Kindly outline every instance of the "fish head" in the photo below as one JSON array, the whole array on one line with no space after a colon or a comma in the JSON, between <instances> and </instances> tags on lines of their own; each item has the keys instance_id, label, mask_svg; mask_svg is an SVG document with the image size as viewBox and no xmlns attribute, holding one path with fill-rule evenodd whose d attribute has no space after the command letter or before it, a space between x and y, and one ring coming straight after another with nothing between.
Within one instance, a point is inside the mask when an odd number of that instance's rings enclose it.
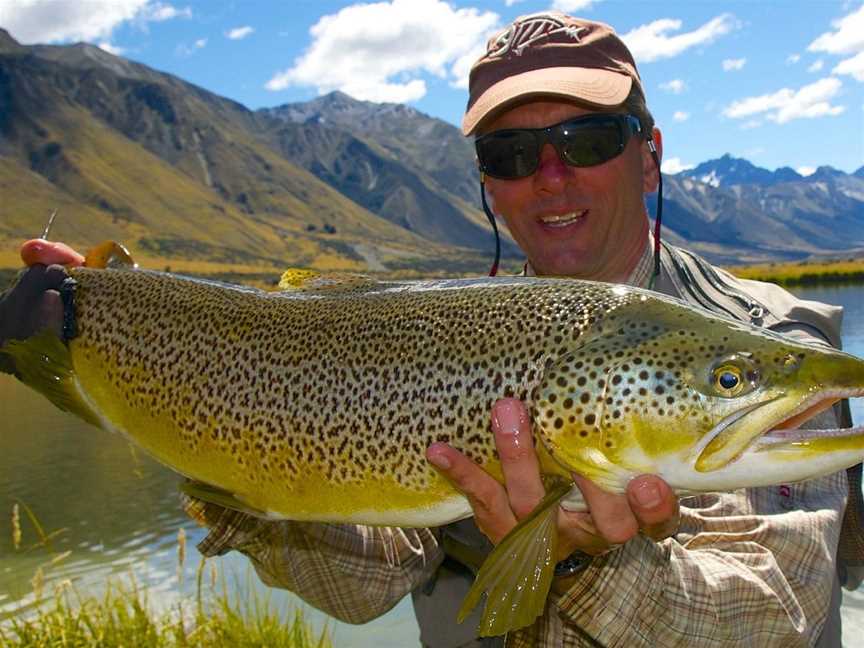
<instances>
[{"instance_id":1,"label":"fish head","mask_svg":"<svg viewBox=\"0 0 864 648\"><path fill-rule=\"evenodd\" d=\"M797 427L842 398L864 395L864 360L815 343L807 343L668 300L643 298L609 312L573 351L550 363L532 399L536 432L551 455L566 469L586 476L613 490L620 490L635 474L658 473L679 489L699 491L798 481L852 465L864 457L864 430L802 430Z\"/></svg>"}]
</instances>

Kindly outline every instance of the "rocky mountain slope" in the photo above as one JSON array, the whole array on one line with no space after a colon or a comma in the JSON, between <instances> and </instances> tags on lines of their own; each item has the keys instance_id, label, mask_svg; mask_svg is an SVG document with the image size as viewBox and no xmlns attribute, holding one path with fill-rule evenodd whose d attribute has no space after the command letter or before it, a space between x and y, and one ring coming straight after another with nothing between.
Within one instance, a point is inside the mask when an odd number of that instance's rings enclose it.
<instances>
[{"instance_id":1,"label":"rocky mountain slope","mask_svg":"<svg viewBox=\"0 0 864 648\"><path fill-rule=\"evenodd\" d=\"M310 101L254 111L180 79L85 44L66 46L22 46L0 29L0 229L0 267L17 267L16 245L41 231L51 209L62 212L53 235L83 248L108 237L125 242L146 264L198 272L274 274L287 266L429 274L438 271L483 273L492 255L492 237L479 205L477 176L471 143L453 126L402 105L361 102L337 92ZM818 254L845 254L864 249L864 167L849 175L825 166L806 178L789 169L769 171L726 155L678 176L666 176L664 219L668 239L689 244L716 261L731 262L800 258ZM519 251L505 233L504 252L518 266Z\"/></svg>"},{"instance_id":2,"label":"rocky mountain slope","mask_svg":"<svg viewBox=\"0 0 864 648\"><path fill-rule=\"evenodd\" d=\"M491 246L491 236L461 212L457 213L473 235L454 241L427 237L370 210L282 154L285 140L275 136L283 121L260 114L179 79L107 53L90 45L21 47L5 33L0 38L0 187L4 192L0 230L0 265L16 265L14 250L18 242L39 232L52 208L61 209L55 235L81 247L109 237L126 242L139 256L179 268L195 263L237 270L283 268L290 265L363 270L434 269L446 264L465 269L483 266L483 253L459 243ZM420 176L414 182L421 189L432 182Z\"/></svg>"}]
</instances>

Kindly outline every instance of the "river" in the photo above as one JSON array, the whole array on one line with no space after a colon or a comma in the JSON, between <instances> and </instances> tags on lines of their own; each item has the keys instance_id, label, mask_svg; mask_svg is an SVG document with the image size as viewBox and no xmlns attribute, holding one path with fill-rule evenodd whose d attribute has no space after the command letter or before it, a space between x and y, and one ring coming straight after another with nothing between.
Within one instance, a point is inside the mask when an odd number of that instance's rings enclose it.
<instances>
[{"instance_id":1,"label":"river","mask_svg":"<svg viewBox=\"0 0 864 648\"><path fill-rule=\"evenodd\" d=\"M131 572L139 585L148 588L152 603L167 609L180 597L194 592L195 572L201 558L193 547L203 536L203 531L190 522L179 509L177 493L178 476L133 449L121 438L87 426L58 410L8 376L0 375L0 620L33 608L33 577L40 566L45 576L45 591L51 593L54 584L70 578L80 590L98 591L109 577L127 583ZM269 593L272 603L279 606L301 605L315 625L327 624L336 646L396 648L418 644L418 633L408 598L375 622L360 627L339 623L307 607L289 593L266 589L251 576L247 561L234 553L213 561L229 586L242 594L248 586ZM796 289L801 296L845 306L844 348L852 353L864 357L864 285ZM864 590L844 594L844 646L864 646ZM23 545L16 551L12 544L11 509L16 501L27 504L47 533L57 532L48 546L32 547L38 536L22 509ZM177 533L182 527L187 535L187 553L182 574L177 571ZM852 411L856 422L864 421L864 399L858 399Z\"/></svg>"}]
</instances>

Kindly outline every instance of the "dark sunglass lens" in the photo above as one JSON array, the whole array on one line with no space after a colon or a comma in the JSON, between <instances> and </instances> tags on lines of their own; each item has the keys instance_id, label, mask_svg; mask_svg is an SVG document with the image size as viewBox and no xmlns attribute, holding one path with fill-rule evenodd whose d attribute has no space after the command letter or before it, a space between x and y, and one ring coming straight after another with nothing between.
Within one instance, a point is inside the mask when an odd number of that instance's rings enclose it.
<instances>
[{"instance_id":1,"label":"dark sunglass lens","mask_svg":"<svg viewBox=\"0 0 864 648\"><path fill-rule=\"evenodd\" d=\"M612 120L574 125L562 125L560 135L560 153L565 161L569 164L580 167L587 167L601 164L617 156L623 149L624 137L619 123Z\"/></svg>"},{"instance_id":2,"label":"dark sunglass lens","mask_svg":"<svg viewBox=\"0 0 864 648\"><path fill-rule=\"evenodd\" d=\"M490 176L501 178L516 178L529 176L536 170L538 159L538 151L535 137L531 133L514 131L502 131L497 133L493 133L479 140L477 144L478 157L483 168Z\"/></svg>"}]
</instances>

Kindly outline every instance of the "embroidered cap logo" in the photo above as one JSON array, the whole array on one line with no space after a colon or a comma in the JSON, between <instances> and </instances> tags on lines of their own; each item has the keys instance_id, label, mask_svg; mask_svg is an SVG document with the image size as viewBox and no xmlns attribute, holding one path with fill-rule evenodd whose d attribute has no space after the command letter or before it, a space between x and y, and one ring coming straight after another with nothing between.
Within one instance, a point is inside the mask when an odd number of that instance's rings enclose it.
<instances>
[{"instance_id":1,"label":"embroidered cap logo","mask_svg":"<svg viewBox=\"0 0 864 648\"><path fill-rule=\"evenodd\" d=\"M587 27L570 25L565 24L562 20L551 15L542 13L528 16L520 21L515 23L490 43L486 54L488 58L502 57L511 52L520 57L525 49L538 42L560 34L568 36L579 44L581 32L587 31Z\"/></svg>"}]
</instances>

